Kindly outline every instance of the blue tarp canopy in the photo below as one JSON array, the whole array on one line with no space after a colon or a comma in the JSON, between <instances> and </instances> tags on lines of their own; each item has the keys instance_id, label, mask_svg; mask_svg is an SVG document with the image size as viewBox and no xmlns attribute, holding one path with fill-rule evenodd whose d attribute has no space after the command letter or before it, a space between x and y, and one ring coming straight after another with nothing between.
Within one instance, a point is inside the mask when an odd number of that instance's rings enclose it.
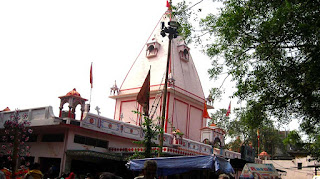
<instances>
[{"instance_id":1,"label":"blue tarp canopy","mask_svg":"<svg viewBox=\"0 0 320 179\"><path fill-rule=\"evenodd\" d=\"M218 171L219 170L223 173L234 173L234 171L230 163L226 160L222 158L212 155L208 155L210 156L189 156L167 157L152 158L142 159L136 159L128 161L127 166L130 170L135 171L140 171L143 169L144 163L147 160L154 160L156 161L158 166L158 170L157 172L158 176L165 176L182 173L187 172L191 170L205 170L205 169Z\"/></svg>"}]
</instances>

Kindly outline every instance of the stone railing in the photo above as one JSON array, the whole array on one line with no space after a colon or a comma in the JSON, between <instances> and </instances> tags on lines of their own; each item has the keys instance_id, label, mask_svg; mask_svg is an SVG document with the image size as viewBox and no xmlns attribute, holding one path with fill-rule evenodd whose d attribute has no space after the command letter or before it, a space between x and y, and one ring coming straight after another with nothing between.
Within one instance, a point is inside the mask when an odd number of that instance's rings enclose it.
<instances>
[{"instance_id":1,"label":"stone railing","mask_svg":"<svg viewBox=\"0 0 320 179\"><path fill-rule=\"evenodd\" d=\"M31 126L51 125L59 124L62 121L58 119L58 118L54 116L53 111L51 106L45 106L47 107L43 107L27 109L19 110L20 121L21 120L27 120L31 122L30 125ZM15 111L4 111L0 112L0 128L3 128L4 126L5 121L10 120L11 116L13 115Z\"/></svg>"},{"instance_id":2,"label":"stone railing","mask_svg":"<svg viewBox=\"0 0 320 179\"><path fill-rule=\"evenodd\" d=\"M119 136L130 139L137 140L142 140L144 136L143 132L141 127L128 123L123 122L93 114L87 113L85 118L82 121L80 127L86 128L106 133ZM164 133L164 141L163 143L165 147L169 147L178 149L186 151L203 155L207 154L208 155L212 154L212 146L200 142L194 141L189 139L181 138L177 145L176 140L177 140L172 134ZM158 139L153 142L160 143Z\"/></svg>"},{"instance_id":3,"label":"stone railing","mask_svg":"<svg viewBox=\"0 0 320 179\"><path fill-rule=\"evenodd\" d=\"M220 156L231 159L235 159L236 158L241 159L241 153L236 152L227 150L223 150L221 151L220 149L216 148L214 148L213 151L214 154Z\"/></svg>"}]
</instances>

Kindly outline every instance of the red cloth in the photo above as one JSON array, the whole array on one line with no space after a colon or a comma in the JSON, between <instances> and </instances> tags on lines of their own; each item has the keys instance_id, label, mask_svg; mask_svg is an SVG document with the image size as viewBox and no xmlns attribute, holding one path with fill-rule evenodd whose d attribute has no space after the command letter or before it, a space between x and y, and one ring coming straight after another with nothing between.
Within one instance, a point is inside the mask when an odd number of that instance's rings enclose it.
<instances>
[{"instance_id":1,"label":"red cloth","mask_svg":"<svg viewBox=\"0 0 320 179\"><path fill-rule=\"evenodd\" d=\"M140 91L137 96L137 101L142 107L143 105L143 108L144 114L148 115L149 107L150 90L150 69L148 73L148 74L144 82L142 87L141 87Z\"/></svg>"},{"instance_id":2,"label":"red cloth","mask_svg":"<svg viewBox=\"0 0 320 179\"><path fill-rule=\"evenodd\" d=\"M207 110L207 106L205 102L204 103L204 109L203 114L203 118L210 118L210 117Z\"/></svg>"},{"instance_id":3,"label":"red cloth","mask_svg":"<svg viewBox=\"0 0 320 179\"><path fill-rule=\"evenodd\" d=\"M231 101L230 101L228 109L226 114L227 118L231 112Z\"/></svg>"},{"instance_id":4,"label":"red cloth","mask_svg":"<svg viewBox=\"0 0 320 179\"><path fill-rule=\"evenodd\" d=\"M75 175L72 171L66 179L74 179L75 177Z\"/></svg>"},{"instance_id":5,"label":"red cloth","mask_svg":"<svg viewBox=\"0 0 320 179\"><path fill-rule=\"evenodd\" d=\"M169 2L167 0L166 4L166 8L167 6L169 10L170 8L171 7Z\"/></svg>"},{"instance_id":6,"label":"red cloth","mask_svg":"<svg viewBox=\"0 0 320 179\"><path fill-rule=\"evenodd\" d=\"M90 80L91 88L93 88L93 81L92 68L92 64L91 62L90 75Z\"/></svg>"}]
</instances>

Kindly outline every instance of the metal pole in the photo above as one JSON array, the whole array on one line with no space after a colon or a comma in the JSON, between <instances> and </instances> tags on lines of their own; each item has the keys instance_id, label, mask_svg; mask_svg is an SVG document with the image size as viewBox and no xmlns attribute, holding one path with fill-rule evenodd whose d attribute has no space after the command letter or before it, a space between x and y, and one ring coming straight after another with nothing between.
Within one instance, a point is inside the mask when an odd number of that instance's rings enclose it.
<instances>
[{"instance_id":1,"label":"metal pole","mask_svg":"<svg viewBox=\"0 0 320 179\"><path fill-rule=\"evenodd\" d=\"M160 157L162 152L163 145L164 127L164 123L166 111L167 91L168 72L170 62L171 50L171 38L169 38L168 54L167 59L166 74L164 88L162 111L161 122L160 140L159 145L158 157Z\"/></svg>"}]
</instances>

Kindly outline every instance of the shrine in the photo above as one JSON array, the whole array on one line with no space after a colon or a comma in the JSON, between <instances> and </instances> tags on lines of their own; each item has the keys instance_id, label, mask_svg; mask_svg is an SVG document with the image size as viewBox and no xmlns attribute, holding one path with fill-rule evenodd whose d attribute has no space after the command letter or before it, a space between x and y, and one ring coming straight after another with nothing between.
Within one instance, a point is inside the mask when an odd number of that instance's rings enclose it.
<instances>
[{"instance_id":1,"label":"shrine","mask_svg":"<svg viewBox=\"0 0 320 179\"><path fill-rule=\"evenodd\" d=\"M47 171L53 164L59 169L59 174L73 171L83 175L91 170L110 171L116 171L115 166L120 173L126 170L124 165L128 157L137 152L141 152L145 150L143 146L132 142L143 140L144 135L141 125L144 119L133 111L142 112L142 106L137 103L136 98L149 70L151 74L150 85L150 107L149 113L154 124L159 125L162 111L165 110L162 154L166 156L174 156L215 155L227 158L242 158L239 152L223 151L225 131L214 125L207 126L207 118L205 114L207 109L213 109L212 103L206 100L190 49L180 36L171 39L162 36L163 25L169 25L176 20L168 9L163 15L142 51L128 70L126 77L119 88L116 83L110 88L110 97L116 101L115 106L114 118L102 117L99 112L100 108L96 108L98 115L90 111L90 106L75 88L66 94L60 97L59 115L55 117L51 106L20 110L21 119L30 121L30 126L34 131L28 143L30 147L30 155L27 159L31 162L40 162L43 171ZM4 132L3 125L14 112L6 109L0 112L0 132ZM166 64L169 64L167 94L165 99L163 93L165 85ZM76 120L76 106L80 106L80 120ZM159 147L152 147L153 152L159 151ZM159 137L153 141L159 145ZM66 103L68 108L64 110ZM166 103L162 104L164 99Z\"/></svg>"}]
</instances>

